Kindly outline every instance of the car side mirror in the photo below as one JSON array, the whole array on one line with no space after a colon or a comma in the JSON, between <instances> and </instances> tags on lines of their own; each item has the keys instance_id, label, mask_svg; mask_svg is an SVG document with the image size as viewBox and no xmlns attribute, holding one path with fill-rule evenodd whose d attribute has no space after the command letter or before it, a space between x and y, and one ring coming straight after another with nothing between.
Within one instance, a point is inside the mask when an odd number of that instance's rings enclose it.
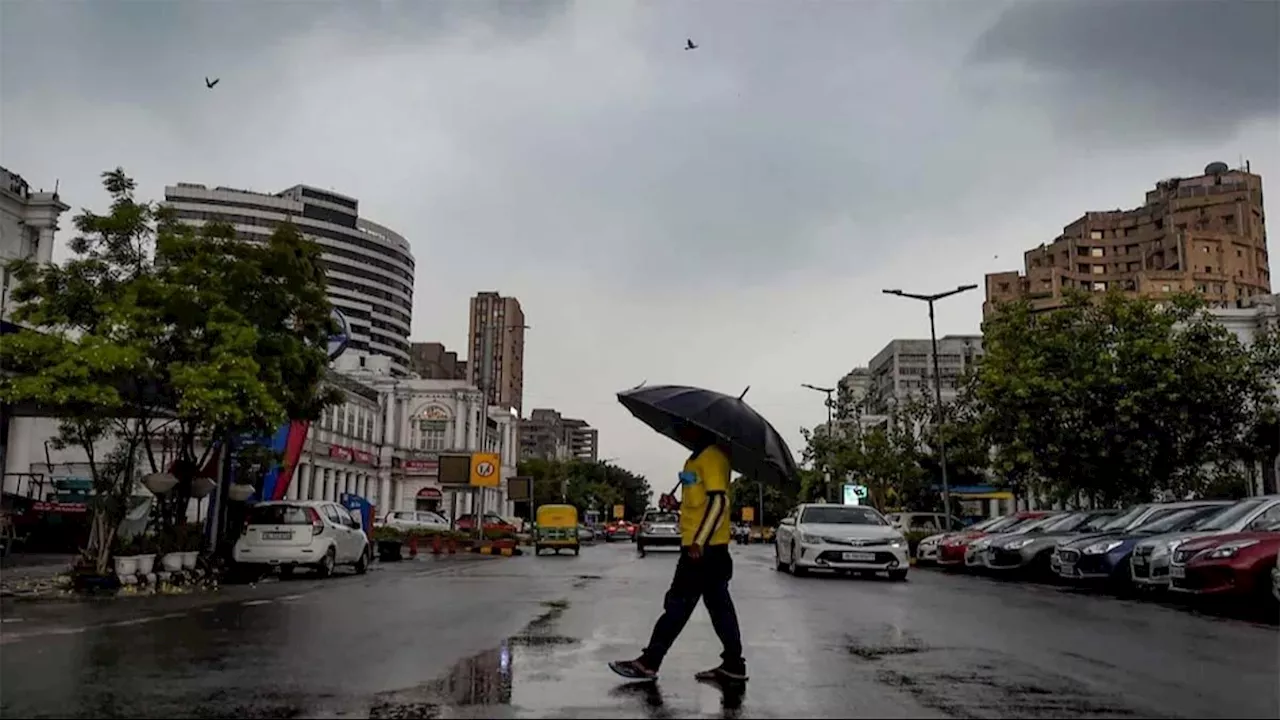
<instances>
[{"instance_id":1,"label":"car side mirror","mask_svg":"<svg viewBox=\"0 0 1280 720\"><path fill-rule=\"evenodd\" d=\"M795 524L795 520L791 518L784 518L780 521L780 525L787 526L792 526Z\"/></svg>"}]
</instances>

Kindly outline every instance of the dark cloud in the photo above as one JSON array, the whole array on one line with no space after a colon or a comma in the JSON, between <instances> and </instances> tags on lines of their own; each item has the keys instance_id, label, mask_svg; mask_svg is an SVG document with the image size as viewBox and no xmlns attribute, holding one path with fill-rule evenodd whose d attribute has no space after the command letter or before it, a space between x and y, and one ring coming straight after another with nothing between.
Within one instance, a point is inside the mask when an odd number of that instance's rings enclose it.
<instances>
[{"instance_id":1,"label":"dark cloud","mask_svg":"<svg viewBox=\"0 0 1280 720\"><path fill-rule=\"evenodd\" d=\"M1228 136L1247 122L1273 118L1280 108L1280 3L1269 0L1065 0L1042 2L1018 2L1007 9L975 45L970 59L974 64L1014 63L1033 73L1032 90L1046 111L1067 130L1087 132L1144 132L1149 138Z\"/></svg>"}]
</instances>

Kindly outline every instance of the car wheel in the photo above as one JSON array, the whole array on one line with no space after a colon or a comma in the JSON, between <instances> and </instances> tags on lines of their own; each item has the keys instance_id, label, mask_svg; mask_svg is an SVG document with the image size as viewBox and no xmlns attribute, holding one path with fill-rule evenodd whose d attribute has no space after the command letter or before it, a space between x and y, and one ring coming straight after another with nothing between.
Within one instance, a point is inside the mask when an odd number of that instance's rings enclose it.
<instances>
[{"instance_id":1,"label":"car wheel","mask_svg":"<svg viewBox=\"0 0 1280 720\"><path fill-rule=\"evenodd\" d=\"M783 562L781 558L780 552L780 548L775 542L775 569L778 571L786 571L787 567Z\"/></svg>"},{"instance_id":2,"label":"car wheel","mask_svg":"<svg viewBox=\"0 0 1280 720\"><path fill-rule=\"evenodd\" d=\"M575 557L579 555L580 549L579 547L574 547L573 550L573 554Z\"/></svg>"},{"instance_id":3,"label":"car wheel","mask_svg":"<svg viewBox=\"0 0 1280 720\"><path fill-rule=\"evenodd\" d=\"M332 545L326 552L324 557L317 567L317 573L320 577L325 578L330 577L333 573L336 562L336 553Z\"/></svg>"},{"instance_id":4,"label":"car wheel","mask_svg":"<svg viewBox=\"0 0 1280 720\"><path fill-rule=\"evenodd\" d=\"M906 581L909 570L903 569L893 570L888 571L888 576L891 581L899 582Z\"/></svg>"},{"instance_id":5,"label":"car wheel","mask_svg":"<svg viewBox=\"0 0 1280 720\"><path fill-rule=\"evenodd\" d=\"M788 569L789 573L795 576L803 576L806 572L805 568L799 565L796 560L798 555L793 541L790 550Z\"/></svg>"},{"instance_id":6,"label":"car wheel","mask_svg":"<svg viewBox=\"0 0 1280 720\"><path fill-rule=\"evenodd\" d=\"M354 567L356 573L361 575L367 573L370 563L370 550L366 547L362 552L360 557Z\"/></svg>"}]
</instances>

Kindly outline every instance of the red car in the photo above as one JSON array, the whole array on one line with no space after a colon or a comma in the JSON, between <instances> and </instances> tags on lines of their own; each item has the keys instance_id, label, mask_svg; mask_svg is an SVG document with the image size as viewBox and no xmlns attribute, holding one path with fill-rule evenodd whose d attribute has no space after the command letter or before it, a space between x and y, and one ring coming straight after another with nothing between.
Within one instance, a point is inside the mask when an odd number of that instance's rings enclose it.
<instances>
[{"instance_id":1,"label":"red car","mask_svg":"<svg viewBox=\"0 0 1280 720\"><path fill-rule=\"evenodd\" d=\"M1272 530L1223 534L1188 541L1177 548L1173 554L1170 569L1170 589L1177 592L1213 597L1244 596L1260 597L1269 603L1272 589L1272 573L1280 553L1280 526Z\"/></svg>"},{"instance_id":2,"label":"red car","mask_svg":"<svg viewBox=\"0 0 1280 720\"><path fill-rule=\"evenodd\" d=\"M515 534L518 530L515 526L496 514L486 512L484 518L484 530L486 534L491 533ZM472 513L458 516L454 526L457 531L473 531L475 527L475 517Z\"/></svg>"},{"instance_id":3,"label":"red car","mask_svg":"<svg viewBox=\"0 0 1280 720\"><path fill-rule=\"evenodd\" d=\"M947 537L939 544L936 563L941 566L964 567L967 548L971 542L988 534L1007 532L1022 524L1047 517L1052 512L1042 511L1024 511L1009 515L981 530L960 531Z\"/></svg>"},{"instance_id":4,"label":"red car","mask_svg":"<svg viewBox=\"0 0 1280 720\"><path fill-rule=\"evenodd\" d=\"M615 540L633 540L636 530L636 526L628 521L622 520L611 522L605 525L604 531L604 535L606 542L611 542Z\"/></svg>"}]
</instances>

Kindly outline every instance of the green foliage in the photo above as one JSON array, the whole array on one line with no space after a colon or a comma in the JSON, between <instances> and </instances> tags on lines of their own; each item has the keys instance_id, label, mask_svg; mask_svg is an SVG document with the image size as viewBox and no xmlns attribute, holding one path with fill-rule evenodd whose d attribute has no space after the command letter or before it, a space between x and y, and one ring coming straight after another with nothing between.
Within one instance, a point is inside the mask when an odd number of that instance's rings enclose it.
<instances>
[{"instance_id":1,"label":"green foliage","mask_svg":"<svg viewBox=\"0 0 1280 720\"><path fill-rule=\"evenodd\" d=\"M177 438L175 470L180 485L164 499L162 515L171 526L186 509L192 480L214 446L213 440L246 433L267 435L287 419L315 419L325 405L338 401L337 391L323 387L331 308L326 298L320 248L285 223L264 242L243 242L229 224L213 223L195 227L177 222L171 211L134 199L134 182L119 169L103 174L103 184L112 197L110 212L101 216L85 209L74 220L79 235L69 243L74 256L62 265L17 264L14 320L32 328L7 337L0 349L0 364L10 372L0 379L0 399L8 403L32 403L63 419L60 443L80 445L88 453L97 495L116 495L131 492L137 451L143 450L151 472L161 471L152 444L162 430ZM126 446L127 469L115 475L95 466L94 443L116 440Z\"/></svg>"},{"instance_id":2,"label":"green foliage","mask_svg":"<svg viewBox=\"0 0 1280 720\"><path fill-rule=\"evenodd\" d=\"M1105 505L1148 499L1159 491L1205 494L1224 481L1224 469L1252 458L1251 432L1275 412L1274 385L1280 377L1280 355L1273 330L1249 348L1207 314L1198 298L1183 295L1165 305L1112 293L1098 299L1076 293L1060 311L1036 314L1023 302L1006 305L984 324L985 357L968 386L979 426L995 448L996 465L1017 481L1061 500L1083 495Z\"/></svg>"},{"instance_id":3,"label":"green foliage","mask_svg":"<svg viewBox=\"0 0 1280 720\"><path fill-rule=\"evenodd\" d=\"M739 476L733 484L732 495L734 509L733 520L738 521L741 517L741 508L750 507L755 509L756 517L752 524L775 525L798 501L799 493L803 487L803 481L809 471L802 470L802 484L798 487L779 487L773 483L763 483L747 476ZM760 507L761 490L763 491L764 507L762 517Z\"/></svg>"},{"instance_id":4,"label":"green foliage","mask_svg":"<svg viewBox=\"0 0 1280 720\"><path fill-rule=\"evenodd\" d=\"M652 493L646 479L611 463L531 459L520 462L519 475L533 477L534 505L567 503L576 506L581 516L594 507L611 518L612 507L617 504L624 505L626 519L639 520L648 506Z\"/></svg>"}]
</instances>

